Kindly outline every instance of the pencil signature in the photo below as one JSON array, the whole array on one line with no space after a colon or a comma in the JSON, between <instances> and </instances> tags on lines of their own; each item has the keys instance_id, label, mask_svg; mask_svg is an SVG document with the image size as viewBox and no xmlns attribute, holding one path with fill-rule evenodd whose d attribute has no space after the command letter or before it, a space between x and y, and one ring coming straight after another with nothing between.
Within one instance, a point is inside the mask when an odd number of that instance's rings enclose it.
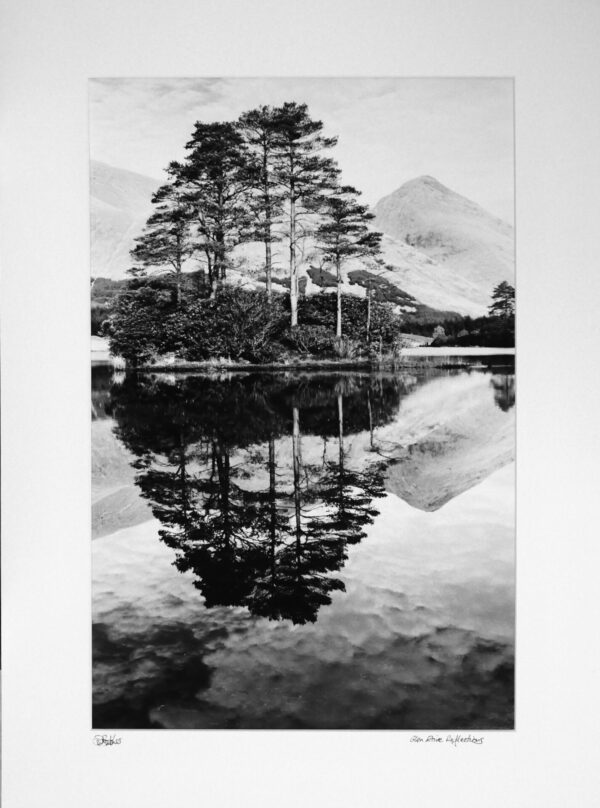
<instances>
[{"instance_id":1,"label":"pencil signature","mask_svg":"<svg viewBox=\"0 0 600 808\"><path fill-rule=\"evenodd\" d=\"M122 738L115 735L101 734L95 734L93 740L94 744L98 746L111 746L121 744Z\"/></svg>"},{"instance_id":2,"label":"pencil signature","mask_svg":"<svg viewBox=\"0 0 600 808\"><path fill-rule=\"evenodd\" d=\"M424 742L427 743L449 743L455 746L460 744L467 743L478 745L482 744L484 739L483 736L475 736L469 733L468 735L463 735L459 733L454 734L448 734L444 737L439 735L430 734L426 736L412 735L409 742L418 743Z\"/></svg>"}]
</instances>

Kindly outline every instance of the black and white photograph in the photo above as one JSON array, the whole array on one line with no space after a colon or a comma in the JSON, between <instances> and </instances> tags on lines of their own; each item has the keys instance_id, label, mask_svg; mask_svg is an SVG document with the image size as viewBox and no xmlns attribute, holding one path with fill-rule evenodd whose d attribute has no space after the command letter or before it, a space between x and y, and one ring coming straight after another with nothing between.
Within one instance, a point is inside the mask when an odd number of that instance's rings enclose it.
<instances>
[{"instance_id":1,"label":"black and white photograph","mask_svg":"<svg viewBox=\"0 0 600 808\"><path fill-rule=\"evenodd\" d=\"M92 395L92 721L94 729L291 729L507 730L514 729L515 611L515 395L514 84L512 78L113 78L89 81Z\"/></svg>"},{"instance_id":2,"label":"black and white photograph","mask_svg":"<svg viewBox=\"0 0 600 808\"><path fill-rule=\"evenodd\" d=\"M600 4L587 0L4 0L0 30L1 657L0 798L3 808L157 808L187 806L263 808L562 808L600 805L598 750L598 455L600 247Z\"/></svg>"}]
</instances>

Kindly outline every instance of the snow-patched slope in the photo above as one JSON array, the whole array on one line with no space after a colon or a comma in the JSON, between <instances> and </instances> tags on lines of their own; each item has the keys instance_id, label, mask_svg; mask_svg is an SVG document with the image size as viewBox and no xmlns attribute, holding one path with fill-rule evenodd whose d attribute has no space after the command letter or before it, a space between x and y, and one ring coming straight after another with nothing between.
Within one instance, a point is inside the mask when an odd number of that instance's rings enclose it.
<instances>
[{"instance_id":1,"label":"snow-patched slope","mask_svg":"<svg viewBox=\"0 0 600 808\"><path fill-rule=\"evenodd\" d=\"M457 274L452 267L439 263L418 250L385 234L382 240L382 250L384 261L391 269L384 274L390 281L432 308L458 312L465 315L479 316L485 313L487 302L482 302L485 294L477 284L466 279Z\"/></svg>"},{"instance_id":2,"label":"snow-patched slope","mask_svg":"<svg viewBox=\"0 0 600 808\"><path fill-rule=\"evenodd\" d=\"M492 289L501 281L514 282L514 231L510 225L485 211L481 206L446 187L432 177L422 176L404 184L391 194L381 199L374 208L376 226L396 241L411 245L438 263L452 270L457 281L465 284L464 291L476 304L487 306Z\"/></svg>"},{"instance_id":3,"label":"snow-patched slope","mask_svg":"<svg viewBox=\"0 0 600 808\"><path fill-rule=\"evenodd\" d=\"M363 269L385 280L414 298L416 302L440 310L478 316L484 313L485 307L479 302L482 295L476 284L464 280L449 267L438 263L423 253L384 234L382 241L382 256L386 269L376 264L371 259L355 258L346 261L342 267L343 293L365 297L365 287L355 283L350 283L349 273L358 269ZM229 273L234 280L254 289L262 285L258 280L264 273L264 244L256 242L242 245L234 250L234 260L239 264L239 272ZM307 294L324 291L335 291L333 287L325 290L313 282L308 275L308 269L319 265L319 257L313 239L308 237L300 243L299 260L299 275L307 281ZM273 245L272 252L275 276L285 281L288 277L289 248L284 240ZM412 308L408 305L404 309L410 313ZM275 282L275 289L284 289Z\"/></svg>"},{"instance_id":4,"label":"snow-patched slope","mask_svg":"<svg viewBox=\"0 0 600 808\"><path fill-rule=\"evenodd\" d=\"M511 279L514 273L497 267L512 262L512 230L450 190L417 193L412 182L378 203L376 226L383 229L382 256L388 269L377 269L376 273L426 306L475 316L485 313L491 290L498 280ZM123 279L132 263L129 253L152 210L151 198L160 183L155 179L92 161L91 168L91 206L92 276ZM261 277L264 273L264 244L248 243L237 248L232 256L238 269L229 272L229 280L251 288L262 288ZM308 295L323 290L307 276L308 269L318 263L313 241L309 237L300 245L299 266L300 276L306 279ZM396 220L398 211L410 225L410 233L442 233L443 245L410 246L405 240L406 233ZM285 282L289 260L288 243L283 240L273 245L274 272ZM364 296L364 287L347 282L349 270L366 268L362 258L347 263L344 269L344 293ZM186 268L193 271L198 263L191 260ZM441 204L430 204L441 195ZM275 284L275 290L284 291L284 286ZM408 196L402 189L414 188ZM398 199L404 200L398 208Z\"/></svg>"}]
</instances>

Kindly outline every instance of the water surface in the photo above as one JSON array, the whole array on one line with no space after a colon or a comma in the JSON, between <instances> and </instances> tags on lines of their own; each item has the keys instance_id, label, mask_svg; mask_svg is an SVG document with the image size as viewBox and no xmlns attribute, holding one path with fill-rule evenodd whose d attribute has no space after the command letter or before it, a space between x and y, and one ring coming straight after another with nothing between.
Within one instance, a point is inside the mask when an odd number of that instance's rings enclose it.
<instances>
[{"instance_id":1,"label":"water surface","mask_svg":"<svg viewBox=\"0 0 600 808\"><path fill-rule=\"evenodd\" d=\"M514 578L514 370L489 359L486 367L404 373L321 373L198 375L112 375L106 368L96 368L93 377L93 723L95 728L343 728L458 729L511 728L513 724Z\"/></svg>"}]
</instances>

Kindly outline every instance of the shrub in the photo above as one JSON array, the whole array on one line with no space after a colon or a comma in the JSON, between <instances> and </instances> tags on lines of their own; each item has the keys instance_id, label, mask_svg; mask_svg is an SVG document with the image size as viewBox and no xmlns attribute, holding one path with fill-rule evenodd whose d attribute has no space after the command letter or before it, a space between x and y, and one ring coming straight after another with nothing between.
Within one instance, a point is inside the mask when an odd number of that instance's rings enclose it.
<instances>
[{"instance_id":1,"label":"shrub","mask_svg":"<svg viewBox=\"0 0 600 808\"><path fill-rule=\"evenodd\" d=\"M438 346L443 345L447 343L447 339L446 335L445 330L441 324L435 327L432 335L433 339L432 346Z\"/></svg>"},{"instance_id":2,"label":"shrub","mask_svg":"<svg viewBox=\"0 0 600 808\"><path fill-rule=\"evenodd\" d=\"M287 296L274 295L270 302L264 291L256 291L227 286L213 299L192 296L190 289L178 308L172 289L164 284L135 280L118 298L105 331L110 337L111 350L134 366L147 362L151 357L171 354L188 361L202 361L219 358L260 363L271 362L282 358L286 350L312 356L354 358L368 349L366 335L367 301L344 295L342 310L342 340L335 338L336 298L329 294L320 294L300 301L299 314L300 326L289 328L289 301ZM399 338L402 323L389 304L372 303L369 341L387 351L394 348Z\"/></svg>"},{"instance_id":3,"label":"shrub","mask_svg":"<svg viewBox=\"0 0 600 808\"><path fill-rule=\"evenodd\" d=\"M281 350L276 340L284 326L284 313L282 303L275 297L270 304L265 292L251 291L227 287L214 300L199 300L187 308L184 356L190 360L202 360L214 357L247 360L253 362L273 361Z\"/></svg>"},{"instance_id":4,"label":"shrub","mask_svg":"<svg viewBox=\"0 0 600 808\"><path fill-rule=\"evenodd\" d=\"M394 313L394 307L388 303L373 301L371 305L371 321L368 342L382 342L383 347L390 348L396 343L402 330L402 320ZM312 325L324 326L331 334L335 334L336 320L336 296L328 293L321 293L299 301L299 320L303 326ZM366 346L367 340L367 300L350 295L342 295L342 332L344 336L352 335L352 339Z\"/></svg>"},{"instance_id":5,"label":"shrub","mask_svg":"<svg viewBox=\"0 0 600 808\"><path fill-rule=\"evenodd\" d=\"M104 323L108 318L110 314L110 306L93 303L91 307L91 335L103 336L103 332L102 328Z\"/></svg>"},{"instance_id":6,"label":"shrub","mask_svg":"<svg viewBox=\"0 0 600 808\"><path fill-rule=\"evenodd\" d=\"M335 352L337 357L341 359L354 359L360 356L361 352L361 346L359 342L346 337L344 337L335 340Z\"/></svg>"},{"instance_id":7,"label":"shrub","mask_svg":"<svg viewBox=\"0 0 600 808\"><path fill-rule=\"evenodd\" d=\"M120 295L116 301L113 314L103 325L103 331L109 336L111 352L125 358L128 363L136 366L147 361L154 355L178 351L185 341L184 320L181 316L181 311L175 309L172 290L156 284L142 284L137 281L131 283L127 291Z\"/></svg>"},{"instance_id":8,"label":"shrub","mask_svg":"<svg viewBox=\"0 0 600 808\"><path fill-rule=\"evenodd\" d=\"M157 345L160 340L160 322L156 316L156 312L149 308L131 308L125 310L122 308L110 321L108 327L110 335L110 348L113 355L121 356L131 365L136 366L148 360L157 350Z\"/></svg>"},{"instance_id":9,"label":"shrub","mask_svg":"<svg viewBox=\"0 0 600 808\"><path fill-rule=\"evenodd\" d=\"M335 337L331 330L324 325L302 324L292 329L287 329L282 336L282 342L287 346L301 353L317 356L329 356L333 354L335 347Z\"/></svg>"}]
</instances>

